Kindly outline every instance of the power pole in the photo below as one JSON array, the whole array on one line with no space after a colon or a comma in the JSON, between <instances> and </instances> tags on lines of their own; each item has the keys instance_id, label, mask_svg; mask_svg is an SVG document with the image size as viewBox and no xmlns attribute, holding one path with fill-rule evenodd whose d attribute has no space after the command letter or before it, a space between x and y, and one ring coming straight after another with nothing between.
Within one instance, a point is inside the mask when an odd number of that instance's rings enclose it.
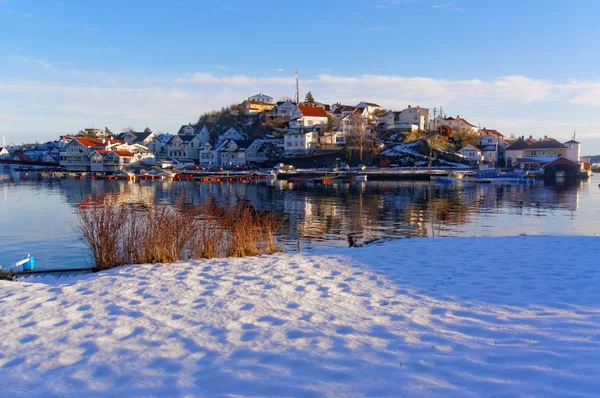
<instances>
[{"instance_id":1,"label":"power pole","mask_svg":"<svg viewBox=\"0 0 600 398\"><path fill-rule=\"evenodd\" d=\"M298 106L300 102L299 97L300 97L299 92L299 76L298 69L296 69L295 77L296 79L296 105Z\"/></svg>"}]
</instances>

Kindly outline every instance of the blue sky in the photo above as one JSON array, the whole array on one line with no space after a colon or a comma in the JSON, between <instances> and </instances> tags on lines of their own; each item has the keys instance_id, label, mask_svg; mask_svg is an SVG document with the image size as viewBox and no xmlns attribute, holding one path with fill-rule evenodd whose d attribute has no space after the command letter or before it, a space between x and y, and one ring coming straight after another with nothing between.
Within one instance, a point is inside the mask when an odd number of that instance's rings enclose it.
<instances>
[{"instance_id":1,"label":"blue sky","mask_svg":"<svg viewBox=\"0 0 600 398\"><path fill-rule=\"evenodd\" d=\"M10 142L51 139L58 133L73 132L93 125L119 131L125 126L173 133L183 123L194 122L202 112L237 102L260 91L277 98L294 95L293 70L300 69L302 96L310 89L317 100L355 104L363 99L376 102L386 108L402 109L408 105L443 108L445 114L464 117L472 123L499 130L507 135L547 135L566 140L576 131L586 154L600 153L600 89L598 40L600 33L596 18L600 13L600 2L591 0L557 1L505 1L365 0L282 2L217 1L130 1L0 0L0 132Z\"/></svg>"}]
</instances>

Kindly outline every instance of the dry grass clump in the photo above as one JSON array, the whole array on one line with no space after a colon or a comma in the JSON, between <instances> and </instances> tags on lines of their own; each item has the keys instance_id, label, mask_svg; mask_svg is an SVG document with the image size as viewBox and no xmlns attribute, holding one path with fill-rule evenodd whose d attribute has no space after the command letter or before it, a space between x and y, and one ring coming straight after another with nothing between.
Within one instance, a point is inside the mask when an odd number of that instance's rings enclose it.
<instances>
[{"instance_id":1,"label":"dry grass clump","mask_svg":"<svg viewBox=\"0 0 600 398\"><path fill-rule=\"evenodd\" d=\"M179 260L194 258L211 258L224 256L237 257L271 254L280 251L277 240L277 234L283 223L275 214L255 209L251 204L245 203L221 206L214 201L210 201L200 206L159 204L152 206L139 206L120 203L113 197L106 197L95 201L85 201L80 203L76 210L79 220L75 230L90 249L95 271L103 270L126 264L159 263L169 263Z\"/></svg>"},{"instance_id":2,"label":"dry grass clump","mask_svg":"<svg viewBox=\"0 0 600 398\"><path fill-rule=\"evenodd\" d=\"M248 203L240 203L231 207L224 217L225 224L228 232L227 250L226 255L229 257L242 257L259 255L263 253L271 254L280 250L277 246L275 234L279 231L282 225L281 221L276 218L274 214L258 210Z\"/></svg>"}]
</instances>

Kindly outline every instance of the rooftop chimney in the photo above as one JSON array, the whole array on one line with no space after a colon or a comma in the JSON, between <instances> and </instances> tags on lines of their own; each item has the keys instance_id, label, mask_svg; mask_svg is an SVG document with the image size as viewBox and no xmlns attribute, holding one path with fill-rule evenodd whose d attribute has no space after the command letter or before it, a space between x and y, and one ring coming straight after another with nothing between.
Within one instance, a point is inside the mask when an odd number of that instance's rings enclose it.
<instances>
[{"instance_id":1,"label":"rooftop chimney","mask_svg":"<svg viewBox=\"0 0 600 398\"><path fill-rule=\"evenodd\" d=\"M544 135L544 139L547 139L547 135Z\"/></svg>"}]
</instances>

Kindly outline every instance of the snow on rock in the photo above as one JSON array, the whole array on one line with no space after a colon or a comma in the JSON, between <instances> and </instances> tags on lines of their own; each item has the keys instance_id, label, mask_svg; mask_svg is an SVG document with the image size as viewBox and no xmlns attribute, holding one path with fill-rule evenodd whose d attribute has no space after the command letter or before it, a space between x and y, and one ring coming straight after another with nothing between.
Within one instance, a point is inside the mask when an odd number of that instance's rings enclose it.
<instances>
[{"instance_id":1,"label":"snow on rock","mask_svg":"<svg viewBox=\"0 0 600 398\"><path fill-rule=\"evenodd\" d=\"M298 397L357 396L464 397L497 396L523 397L536 396L593 397L600 391L600 312L599 239L592 237L515 237L485 238L405 239L357 249L341 249L240 259L221 259L163 265L128 266L102 273L71 278L31 278L19 283L0 281L0 396L293 396Z\"/></svg>"},{"instance_id":2,"label":"snow on rock","mask_svg":"<svg viewBox=\"0 0 600 398\"><path fill-rule=\"evenodd\" d=\"M393 157L406 156L406 155L418 158L428 159L428 156L418 152L422 145L422 141L418 140L413 142L396 145L392 148L386 150L382 152L382 155L387 156Z\"/></svg>"}]
</instances>

